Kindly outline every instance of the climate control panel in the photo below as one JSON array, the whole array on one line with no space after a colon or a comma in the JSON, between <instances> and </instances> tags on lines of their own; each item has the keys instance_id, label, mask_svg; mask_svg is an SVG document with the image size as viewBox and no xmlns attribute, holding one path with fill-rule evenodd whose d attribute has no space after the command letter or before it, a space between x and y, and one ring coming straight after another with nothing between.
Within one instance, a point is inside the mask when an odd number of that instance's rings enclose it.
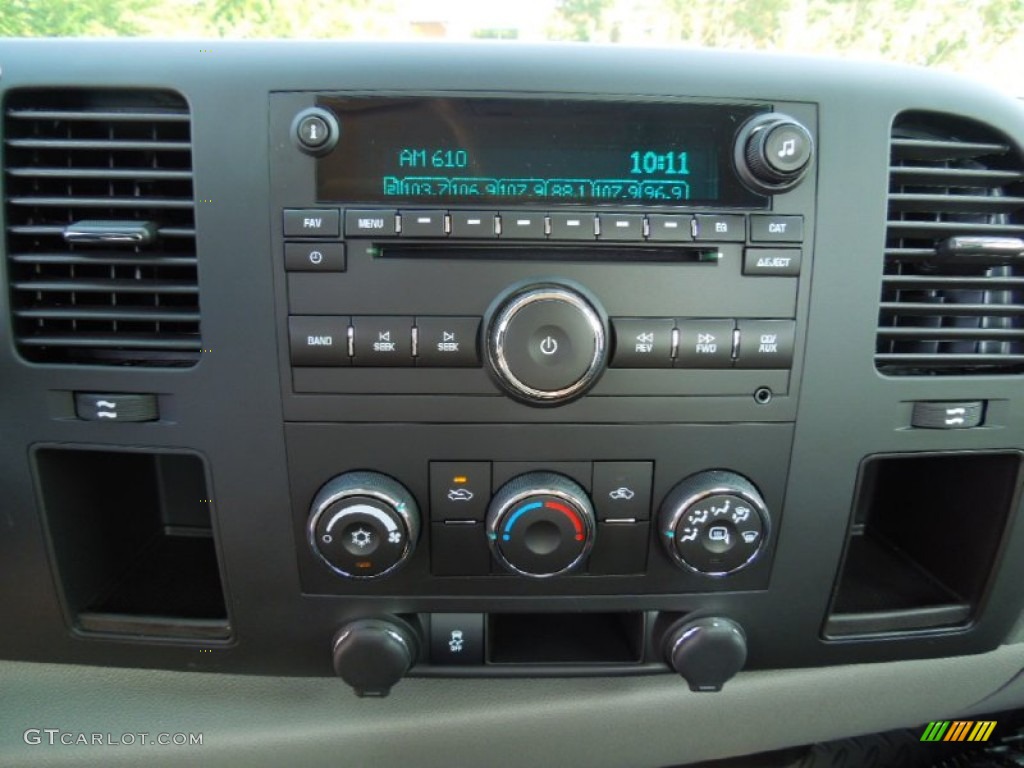
<instances>
[{"instance_id":1,"label":"climate control panel","mask_svg":"<svg viewBox=\"0 0 1024 768\"><path fill-rule=\"evenodd\" d=\"M590 492L567 474L549 470L534 470L515 475L493 490L480 473L490 474L489 462L439 462L434 476L439 485L433 489L430 509L433 574L487 577L505 574L537 580L576 574L589 576L643 574L646 569L650 534L651 462L565 463L564 470L591 475ZM308 522L308 544L324 566L340 577L365 580L389 576L412 556L421 534L420 511L413 494L392 477L373 471L352 471L332 478L315 494ZM752 481L731 471L709 470L685 478L670 491L660 505L654 530L671 564L707 577L725 577L753 563L761 553L769 530L769 509ZM499 469L515 472L515 462ZM600 555L590 562L596 546ZM598 506L591 497L602 497Z\"/></svg>"}]
</instances>

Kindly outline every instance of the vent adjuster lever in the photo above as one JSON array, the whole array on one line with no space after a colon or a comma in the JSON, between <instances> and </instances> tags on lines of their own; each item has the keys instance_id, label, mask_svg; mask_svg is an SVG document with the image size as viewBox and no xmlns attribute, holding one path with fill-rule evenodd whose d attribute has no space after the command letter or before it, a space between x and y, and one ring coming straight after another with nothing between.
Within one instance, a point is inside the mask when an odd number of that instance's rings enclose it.
<instances>
[{"instance_id":1,"label":"vent adjuster lever","mask_svg":"<svg viewBox=\"0 0 1024 768\"><path fill-rule=\"evenodd\" d=\"M1001 260L1009 260L1024 259L1024 239L1013 237L979 236L955 236L947 239L938 244L937 253L941 256L954 259L962 263L985 262L992 259Z\"/></svg>"},{"instance_id":2,"label":"vent adjuster lever","mask_svg":"<svg viewBox=\"0 0 1024 768\"><path fill-rule=\"evenodd\" d=\"M157 227L155 223L144 221L87 220L69 224L63 231L63 239L69 244L84 244L138 246L151 243L156 239Z\"/></svg>"}]
</instances>

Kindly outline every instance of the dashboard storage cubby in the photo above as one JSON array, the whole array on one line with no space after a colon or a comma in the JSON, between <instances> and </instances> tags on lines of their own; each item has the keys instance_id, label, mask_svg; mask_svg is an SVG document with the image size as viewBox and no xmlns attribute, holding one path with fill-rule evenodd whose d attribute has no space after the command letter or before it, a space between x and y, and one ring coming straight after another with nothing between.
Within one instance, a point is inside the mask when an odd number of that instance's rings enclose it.
<instances>
[{"instance_id":1,"label":"dashboard storage cubby","mask_svg":"<svg viewBox=\"0 0 1024 768\"><path fill-rule=\"evenodd\" d=\"M204 463L196 455L179 453L118 451L48 447L35 451L40 494L52 548L53 560L71 624L79 631L203 639L223 639L230 635L210 512L212 501L208 493Z\"/></svg>"},{"instance_id":2,"label":"dashboard storage cubby","mask_svg":"<svg viewBox=\"0 0 1024 768\"><path fill-rule=\"evenodd\" d=\"M1005 529L1016 503L1021 454L1017 452L969 452L933 454L871 456L862 467L854 516L830 614L825 625L825 637L832 638L960 626L974 617L997 565Z\"/></svg>"}]
</instances>

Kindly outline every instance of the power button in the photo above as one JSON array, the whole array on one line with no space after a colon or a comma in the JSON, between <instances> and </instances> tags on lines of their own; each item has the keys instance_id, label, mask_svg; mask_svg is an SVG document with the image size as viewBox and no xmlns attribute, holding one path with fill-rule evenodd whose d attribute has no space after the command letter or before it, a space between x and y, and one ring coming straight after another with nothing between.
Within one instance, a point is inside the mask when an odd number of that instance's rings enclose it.
<instances>
[{"instance_id":1,"label":"power button","mask_svg":"<svg viewBox=\"0 0 1024 768\"><path fill-rule=\"evenodd\" d=\"M604 321L592 304L575 290L559 285L536 285L514 294L505 301L491 320L488 333L488 358L499 381L512 395L537 403L553 403L568 400L584 392L601 373L607 353Z\"/></svg>"}]
</instances>

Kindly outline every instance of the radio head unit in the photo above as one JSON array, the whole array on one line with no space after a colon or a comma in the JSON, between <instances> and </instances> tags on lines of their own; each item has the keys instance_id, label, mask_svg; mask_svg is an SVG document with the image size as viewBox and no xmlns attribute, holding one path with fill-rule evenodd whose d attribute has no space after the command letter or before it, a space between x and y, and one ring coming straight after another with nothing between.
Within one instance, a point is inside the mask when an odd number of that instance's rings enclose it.
<instances>
[{"instance_id":1,"label":"radio head unit","mask_svg":"<svg viewBox=\"0 0 1024 768\"><path fill-rule=\"evenodd\" d=\"M733 145L742 124L768 110L762 106L568 100L488 98L362 97L320 97L318 105L336 118L341 139L317 161L317 197L324 202L360 201L377 204L478 205L698 206L767 208L769 199L745 186L733 164Z\"/></svg>"}]
</instances>

